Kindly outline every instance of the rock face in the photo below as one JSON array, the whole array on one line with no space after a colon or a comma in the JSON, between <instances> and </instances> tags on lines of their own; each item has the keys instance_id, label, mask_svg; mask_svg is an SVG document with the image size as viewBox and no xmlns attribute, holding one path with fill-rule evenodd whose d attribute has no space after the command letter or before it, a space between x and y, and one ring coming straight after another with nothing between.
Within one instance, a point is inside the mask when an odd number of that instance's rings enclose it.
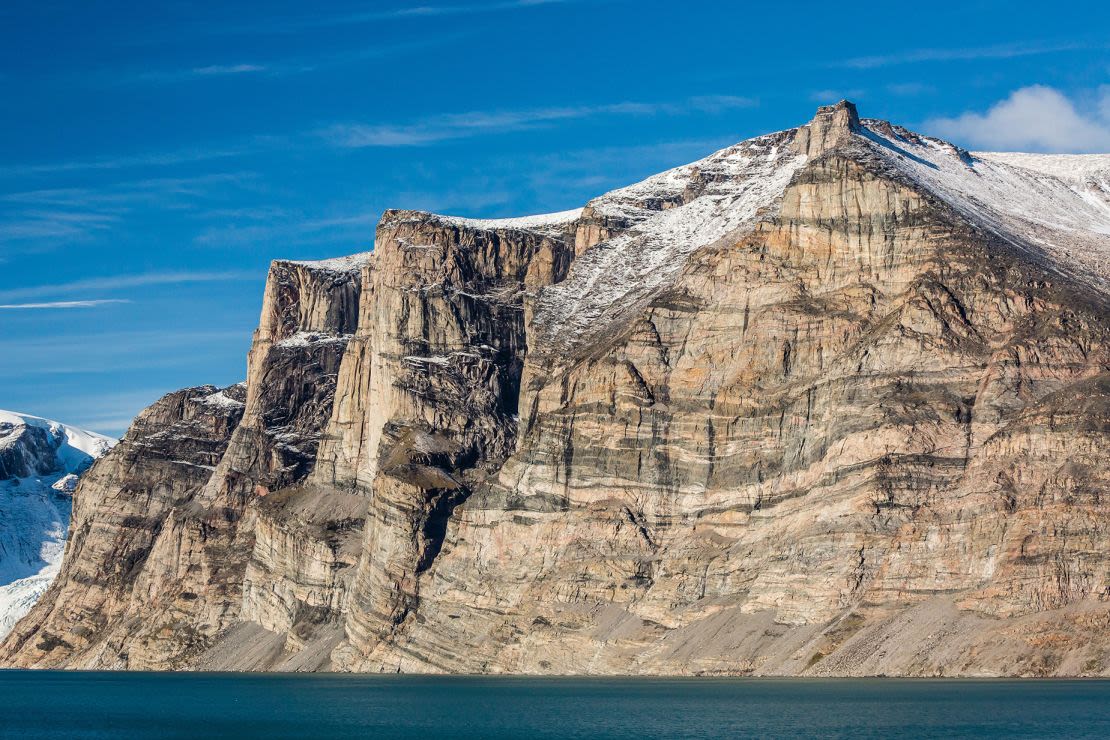
<instances>
[{"instance_id":1,"label":"rock face","mask_svg":"<svg viewBox=\"0 0 1110 740\"><path fill-rule=\"evenodd\" d=\"M169 394L139 416L118 448L95 465L76 492L72 529L61 574L55 585L11 635L7 644L37 664L87 665L114 668L152 669L188 666L220 635L239 620L247 568L255 547L256 510L247 505L263 500L270 491L300 483L309 472L332 404L336 372L357 316L361 260L354 258L317 263L274 262L268 279L261 320L249 357L247 383L220 390L210 385Z\"/></svg>"},{"instance_id":2,"label":"rock face","mask_svg":"<svg viewBox=\"0 0 1110 740\"><path fill-rule=\"evenodd\" d=\"M850 102L822 108L807 126L754 139L592 201L581 211L487 222L396 210L384 214L373 254L313 265L274 263L244 389L183 391L153 406L80 486L62 577L0 648L7 665L433 672L1000 675L1110 675L1110 472L1110 270L1110 158L975 154L881 121L861 120ZM222 408L223 416L202 418L185 408ZM214 394L245 405L208 404Z\"/></svg>"}]
</instances>

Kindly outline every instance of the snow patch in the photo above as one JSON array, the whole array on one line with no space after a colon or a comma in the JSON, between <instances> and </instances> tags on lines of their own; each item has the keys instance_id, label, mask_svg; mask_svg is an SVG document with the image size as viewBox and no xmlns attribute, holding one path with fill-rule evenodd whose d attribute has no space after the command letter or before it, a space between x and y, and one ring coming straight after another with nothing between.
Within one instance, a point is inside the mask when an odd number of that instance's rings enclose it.
<instances>
[{"instance_id":1,"label":"snow patch","mask_svg":"<svg viewBox=\"0 0 1110 740\"><path fill-rule=\"evenodd\" d=\"M1051 155L1016 153L984 153L972 155L940 139L918 135L900 127L869 119L862 122L865 128L862 139L876 155L924 189L939 197L970 222L1012 244L1048 258L1043 267L1062 271L1106 291L1110 282L1110 155Z\"/></svg>"},{"instance_id":2,"label":"snow patch","mask_svg":"<svg viewBox=\"0 0 1110 740\"><path fill-rule=\"evenodd\" d=\"M1110 154L1048 154L1005 152L972 152L973 156L977 159L1010 165L1054 176L1064 180L1076 180L1105 179L1110 178Z\"/></svg>"},{"instance_id":3,"label":"snow patch","mask_svg":"<svg viewBox=\"0 0 1110 740\"><path fill-rule=\"evenodd\" d=\"M416 218L437 221L441 223L466 228L490 230L517 230L530 231L549 236L558 236L564 234L582 215L584 208L579 208L560 212L519 217L493 219L483 219L444 215L424 212L399 211L392 214L388 213L383 217L382 224L397 223ZM402 248L413 249L437 248L432 245L414 245L402 243Z\"/></svg>"},{"instance_id":4,"label":"snow patch","mask_svg":"<svg viewBox=\"0 0 1110 740\"><path fill-rule=\"evenodd\" d=\"M560 212L519 217L495 219L480 219L452 216L437 216L440 220L457 225L483 229L509 229L532 230L567 226L580 218L584 209L578 208Z\"/></svg>"},{"instance_id":5,"label":"snow patch","mask_svg":"<svg viewBox=\"0 0 1110 740\"><path fill-rule=\"evenodd\" d=\"M56 441L58 459L65 472L80 472L94 459L105 453L109 449L116 444L117 440L103 435L79 429L54 421L30 415L0 410L0 422L15 427L25 426L43 429ZM15 444L15 434L0 438L0 445Z\"/></svg>"},{"instance_id":6,"label":"snow patch","mask_svg":"<svg viewBox=\"0 0 1110 740\"><path fill-rule=\"evenodd\" d=\"M700 248L753 226L763 210L775 204L807 157L791 150L792 130L751 139L715 153L702 160L655 175L635 185L613 191L590 202L589 206L597 216L613 219L627 227L619 234L588 249L573 264L566 280L542 290L536 299L534 326L541 335L535 345L549 347L559 354L603 332L613 321L644 306L655 294L675 281L689 257Z\"/></svg>"},{"instance_id":7,"label":"snow patch","mask_svg":"<svg viewBox=\"0 0 1110 740\"><path fill-rule=\"evenodd\" d=\"M23 615L27 613L53 580L60 568L72 504L71 496L81 472L116 443L114 439L39 417L0 410L0 422L12 430L0 438L0 446L7 448L21 443L18 428L31 427L45 430L56 447L56 469L50 473L0 481L0 638L6 635Z\"/></svg>"},{"instance_id":8,"label":"snow patch","mask_svg":"<svg viewBox=\"0 0 1110 740\"><path fill-rule=\"evenodd\" d=\"M51 489L57 491L68 494L72 494L75 490L80 479L77 474L69 473L58 480L51 485Z\"/></svg>"},{"instance_id":9,"label":"snow patch","mask_svg":"<svg viewBox=\"0 0 1110 740\"><path fill-rule=\"evenodd\" d=\"M447 366L451 363L449 357L437 355L438 356L406 356L402 358L404 362L414 365L432 364L442 366Z\"/></svg>"},{"instance_id":10,"label":"snow patch","mask_svg":"<svg viewBox=\"0 0 1110 740\"><path fill-rule=\"evenodd\" d=\"M245 404L228 396L223 391L219 391L208 396L201 398L200 402L206 405L227 410L242 408Z\"/></svg>"},{"instance_id":11,"label":"snow patch","mask_svg":"<svg viewBox=\"0 0 1110 740\"><path fill-rule=\"evenodd\" d=\"M276 343L275 346L282 347L307 347L324 343L347 342L351 339L353 335L349 334L336 335L318 332L297 332L297 333Z\"/></svg>"},{"instance_id":12,"label":"snow patch","mask_svg":"<svg viewBox=\"0 0 1110 740\"><path fill-rule=\"evenodd\" d=\"M300 261L292 260L281 260L285 262L320 270L349 273L358 271L372 260L374 252L368 251L347 256L318 260L304 260Z\"/></svg>"}]
</instances>

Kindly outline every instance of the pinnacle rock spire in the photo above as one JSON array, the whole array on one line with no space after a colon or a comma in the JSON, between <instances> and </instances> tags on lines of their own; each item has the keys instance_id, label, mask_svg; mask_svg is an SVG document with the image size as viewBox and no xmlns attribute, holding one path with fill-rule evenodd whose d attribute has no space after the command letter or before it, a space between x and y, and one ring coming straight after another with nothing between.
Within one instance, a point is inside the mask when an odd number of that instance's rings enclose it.
<instances>
[{"instance_id":1,"label":"pinnacle rock spire","mask_svg":"<svg viewBox=\"0 0 1110 740\"><path fill-rule=\"evenodd\" d=\"M842 100L834 105L820 106L812 120L807 124L799 128L794 147L797 152L811 156L816 156L848 140L852 133L860 130L861 126L859 117L855 104L847 100Z\"/></svg>"}]
</instances>

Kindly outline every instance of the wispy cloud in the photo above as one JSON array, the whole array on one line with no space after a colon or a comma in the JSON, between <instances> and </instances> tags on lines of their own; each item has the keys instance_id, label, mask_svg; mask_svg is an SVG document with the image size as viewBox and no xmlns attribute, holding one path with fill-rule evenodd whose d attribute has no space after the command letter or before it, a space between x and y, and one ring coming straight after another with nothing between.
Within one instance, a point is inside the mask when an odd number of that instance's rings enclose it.
<instances>
[{"instance_id":1,"label":"wispy cloud","mask_svg":"<svg viewBox=\"0 0 1110 740\"><path fill-rule=\"evenodd\" d=\"M1043 86L1029 86L1017 90L982 113L970 111L955 117L931 119L924 124L925 129L956 141L964 146L983 150L1061 152L1110 152L1110 86L1099 91L1097 104L1082 107L1054 88Z\"/></svg>"},{"instance_id":2,"label":"wispy cloud","mask_svg":"<svg viewBox=\"0 0 1110 740\"><path fill-rule=\"evenodd\" d=\"M834 62L830 65L861 69L867 69L897 65L927 62L942 62L987 59L1008 59L1018 57L1087 50L1097 48L1106 48L1105 44L1095 46L1090 44L1075 42L1032 42L978 47L954 48L932 48L911 50L885 55L860 56Z\"/></svg>"},{"instance_id":3,"label":"wispy cloud","mask_svg":"<svg viewBox=\"0 0 1110 740\"><path fill-rule=\"evenodd\" d=\"M125 213L129 208L139 204L176 202L180 199L210 197L225 186L246 187L257 175L248 171L216 173L190 177L167 177L117 181L94 187L44 188L0 194L0 203L9 203L41 208L48 206L77 209L93 209L110 214Z\"/></svg>"},{"instance_id":4,"label":"wispy cloud","mask_svg":"<svg viewBox=\"0 0 1110 740\"><path fill-rule=\"evenodd\" d=\"M222 76L261 72L268 69L264 66L253 64L235 64L233 65L211 65L195 68L191 70L193 74L201 76Z\"/></svg>"},{"instance_id":5,"label":"wispy cloud","mask_svg":"<svg viewBox=\"0 0 1110 740\"><path fill-rule=\"evenodd\" d=\"M339 14L295 17L248 24L218 27L211 29L212 33L234 35L282 34L299 32L312 29L367 24L376 22L487 14L583 2L587 0L504 0L499 2L458 5L428 5Z\"/></svg>"},{"instance_id":6,"label":"wispy cloud","mask_svg":"<svg viewBox=\"0 0 1110 740\"><path fill-rule=\"evenodd\" d=\"M379 59L385 59L426 50L460 41L473 35L473 30L459 29L453 31L419 38L414 40L392 43L375 42L356 48L277 58L255 63L215 64L182 68L132 70L128 71L107 70L100 73L99 78L107 85L156 83L197 82L208 80L244 78L278 78L309 73Z\"/></svg>"},{"instance_id":7,"label":"wispy cloud","mask_svg":"<svg viewBox=\"0 0 1110 740\"><path fill-rule=\"evenodd\" d=\"M130 300L122 299L97 299L93 300L60 301L37 303L7 304L0 304L0 309L9 310L59 309L91 308L111 304L115 304L130 303Z\"/></svg>"},{"instance_id":8,"label":"wispy cloud","mask_svg":"<svg viewBox=\"0 0 1110 740\"><path fill-rule=\"evenodd\" d=\"M12 178L74 171L95 170L113 170L137 167L172 166L196 162L233 157L275 146L276 142L265 137L259 137L254 140L243 143L235 147L189 148L166 152L158 152L48 163L34 163L7 165L0 168L0 178L5 177Z\"/></svg>"},{"instance_id":9,"label":"wispy cloud","mask_svg":"<svg viewBox=\"0 0 1110 740\"><path fill-rule=\"evenodd\" d=\"M224 272L167 272L112 276L90 278L64 283L33 286L4 290L0 290L0 300L10 301L77 292L96 291L108 291L147 286L240 280L258 280L258 275L252 272L238 271Z\"/></svg>"},{"instance_id":10,"label":"wispy cloud","mask_svg":"<svg viewBox=\"0 0 1110 740\"><path fill-rule=\"evenodd\" d=\"M855 100L864 97L865 91L859 88L847 89L840 89L833 88L829 89L823 89L814 91L810 96L810 100L823 104L828 104L837 102L844 99L850 99Z\"/></svg>"},{"instance_id":11,"label":"wispy cloud","mask_svg":"<svg viewBox=\"0 0 1110 740\"><path fill-rule=\"evenodd\" d=\"M255 75L266 72L270 69L268 65L248 63L236 64L211 64L182 68L158 69L145 69L141 71L127 71L103 70L90 77L108 85L139 83L163 83L235 77L247 75Z\"/></svg>"},{"instance_id":12,"label":"wispy cloud","mask_svg":"<svg viewBox=\"0 0 1110 740\"><path fill-rule=\"evenodd\" d=\"M280 243L284 246L326 243L336 244L337 248L358 251L358 244L372 239L374 225L380 217L379 213L356 212L312 218L299 213L277 212L263 209L258 213L240 213L233 216L238 220L254 220L262 223L235 224L212 227L200 233L194 240L196 244L208 247L221 247L234 245Z\"/></svg>"},{"instance_id":13,"label":"wispy cloud","mask_svg":"<svg viewBox=\"0 0 1110 740\"><path fill-rule=\"evenodd\" d=\"M179 178L148 178L107 183L96 187L45 188L0 194L0 243L11 249L27 251L55 250L69 243L85 242L125 228L131 215L142 210L175 211L194 211L226 197L228 193L254 187L254 173L239 172Z\"/></svg>"},{"instance_id":14,"label":"wispy cloud","mask_svg":"<svg viewBox=\"0 0 1110 740\"><path fill-rule=\"evenodd\" d=\"M448 140L534 129L562 121L600 116L626 116L666 114L674 115L695 111L715 113L730 109L756 106L757 102L749 98L736 96L715 95L692 97L678 103L648 103L627 101L609 104L542 108L511 111L475 111L434 116L404 124L338 124L322 130L320 134L333 145L352 148L421 146Z\"/></svg>"},{"instance_id":15,"label":"wispy cloud","mask_svg":"<svg viewBox=\"0 0 1110 740\"><path fill-rule=\"evenodd\" d=\"M207 331L174 331L160 330L111 332L0 340L0 356L7 358L0 366L0 378L33 378L44 375L72 375L185 366L204 363L206 356L223 354L229 346L245 348L250 342L250 330L240 327L233 330Z\"/></svg>"},{"instance_id":16,"label":"wispy cloud","mask_svg":"<svg viewBox=\"0 0 1110 740\"><path fill-rule=\"evenodd\" d=\"M86 237L92 233L106 229L117 219L113 214L90 212L78 212L59 210L30 209L0 220L0 243L22 242L39 240L78 239Z\"/></svg>"},{"instance_id":17,"label":"wispy cloud","mask_svg":"<svg viewBox=\"0 0 1110 740\"><path fill-rule=\"evenodd\" d=\"M20 178L69 172L169 167L204 161L233 158L323 141L343 148L422 146L453 139L539 128L563 121L601 116L674 115L694 113L718 114L732 109L758 107L758 99L732 95L698 95L676 102L641 102L629 101L606 104L575 106L557 106L524 110L476 111L433 116L401 124L340 123L314 131L286 136L259 135L227 146L196 147L164 152L153 152L57 162L16 164L0 166L0 178Z\"/></svg>"},{"instance_id":18,"label":"wispy cloud","mask_svg":"<svg viewBox=\"0 0 1110 740\"><path fill-rule=\"evenodd\" d=\"M911 97L933 93L937 90L934 86L918 82L905 82L903 83L892 83L885 86L885 88L890 94L905 97Z\"/></svg>"}]
</instances>

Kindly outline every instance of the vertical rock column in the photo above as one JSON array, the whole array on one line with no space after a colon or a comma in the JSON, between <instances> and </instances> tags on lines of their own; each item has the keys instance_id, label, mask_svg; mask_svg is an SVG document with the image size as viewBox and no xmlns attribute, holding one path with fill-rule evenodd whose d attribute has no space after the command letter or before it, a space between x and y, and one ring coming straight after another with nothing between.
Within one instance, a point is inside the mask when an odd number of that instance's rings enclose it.
<instances>
[{"instance_id":1,"label":"vertical rock column","mask_svg":"<svg viewBox=\"0 0 1110 740\"><path fill-rule=\"evenodd\" d=\"M347 632L356 650L364 655L410 616L419 600L419 576L431 567L443 543L451 511L468 496L473 486L510 454L514 446L520 375L525 353L523 298L529 288L561 280L574 254L570 236L509 228L489 228L415 212L387 212L379 227L370 301L364 301L358 343L345 360L343 384L367 395L359 406L365 415L358 423L332 418L346 452L317 474L338 483L367 488L371 498L363 551L348 611Z\"/></svg>"},{"instance_id":2,"label":"vertical rock column","mask_svg":"<svg viewBox=\"0 0 1110 740\"><path fill-rule=\"evenodd\" d=\"M273 262L268 277L261 316L248 359L247 396L243 418L224 455L191 510L181 512L168 523L159 543L166 550L165 561L173 565L164 572L153 575L158 589L172 589L185 582L196 595L193 614L200 647L239 618L245 569L254 543L254 518L242 519L252 501L303 480L312 469L317 447L331 413L336 375L347 342L355 328L363 256L318 262ZM171 642L168 651L181 648Z\"/></svg>"}]
</instances>

